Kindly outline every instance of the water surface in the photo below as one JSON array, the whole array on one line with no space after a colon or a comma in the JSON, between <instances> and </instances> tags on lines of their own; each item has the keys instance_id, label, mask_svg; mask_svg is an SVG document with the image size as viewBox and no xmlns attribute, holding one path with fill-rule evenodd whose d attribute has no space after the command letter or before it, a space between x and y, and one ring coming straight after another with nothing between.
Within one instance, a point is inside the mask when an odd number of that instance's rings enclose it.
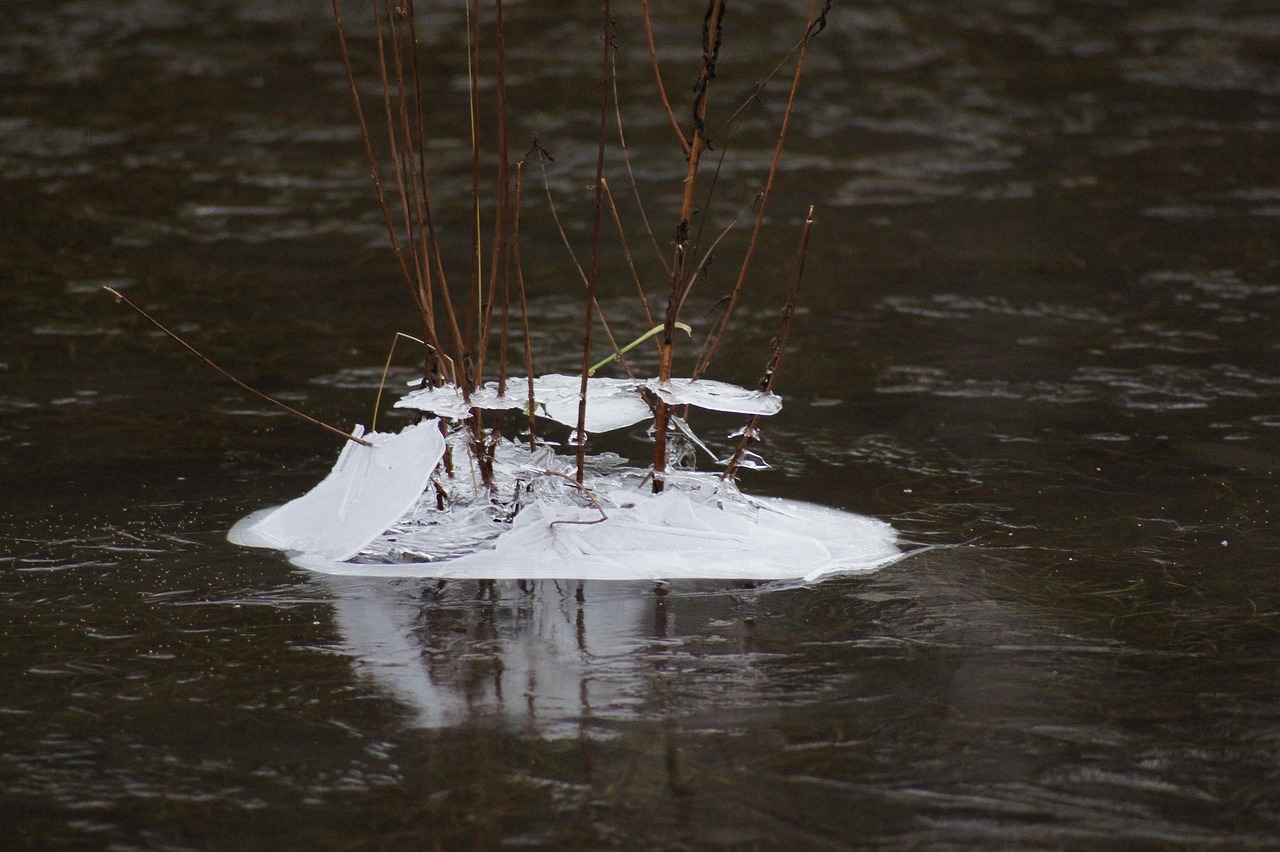
<instances>
[{"instance_id":1,"label":"water surface","mask_svg":"<svg viewBox=\"0 0 1280 852\"><path fill-rule=\"evenodd\" d=\"M762 450L776 469L744 476L745 490L813 501L886 519L928 550L877 574L782 590L706 584L471 585L319 578L223 540L234 519L309 488L338 453L330 437L245 396L100 293L104 284L125 292L245 379L328 421L366 422L391 333L415 328L370 192L325 2L15 3L0 41L0 644L0 823L10 847L119 849L572 847L677 848L1268 848L1280 831L1280 586L1276 504L1280 395L1276 235L1280 209L1280 15L1266 2L887 2L836 7L809 57L810 75L736 337L717 364L716 377L750 384L762 369L802 216L818 206L802 313L777 388L787 401ZM511 7L513 131L523 152L534 134L557 157L549 176L572 240L590 233L596 7ZM621 89L636 172L665 241L684 163L654 102L635 10L618 10ZM574 368L579 337L574 275L540 199L530 198L525 255L545 370ZM744 95L791 37L781 3L732 5L719 84ZM462 116L441 108L433 151L446 244L465 247L467 134ZM718 223L757 192L777 100L750 118L723 173ZM430 67L443 103L466 86L459 11L430 12ZM687 98L699 15L659 23L673 97ZM609 258L605 304L635 330L627 273ZM726 251L690 314L697 323L733 280ZM640 456L643 436L625 435L603 448ZM641 268L658 289L659 264L645 253Z\"/></svg>"}]
</instances>

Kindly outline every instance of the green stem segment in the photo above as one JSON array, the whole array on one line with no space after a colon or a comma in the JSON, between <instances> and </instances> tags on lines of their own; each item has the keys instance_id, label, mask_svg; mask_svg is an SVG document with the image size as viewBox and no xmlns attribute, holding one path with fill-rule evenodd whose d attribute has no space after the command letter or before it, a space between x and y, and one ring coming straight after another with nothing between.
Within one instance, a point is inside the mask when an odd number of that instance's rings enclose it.
<instances>
[{"instance_id":1,"label":"green stem segment","mask_svg":"<svg viewBox=\"0 0 1280 852\"><path fill-rule=\"evenodd\" d=\"M589 368L587 372L588 377L593 376L598 370L618 359L623 355L640 344L662 332L665 328L664 323L655 326L628 344L620 348L612 354ZM692 336L692 328L684 323L676 322L675 327Z\"/></svg>"}]
</instances>

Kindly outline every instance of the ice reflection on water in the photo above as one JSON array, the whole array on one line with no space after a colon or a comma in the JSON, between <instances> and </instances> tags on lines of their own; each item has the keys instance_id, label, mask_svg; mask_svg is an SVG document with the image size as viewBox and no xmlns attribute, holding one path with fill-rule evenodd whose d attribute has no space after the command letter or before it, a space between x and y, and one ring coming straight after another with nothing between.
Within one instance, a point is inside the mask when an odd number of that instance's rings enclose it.
<instances>
[{"instance_id":1,"label":"ice reflection on water","mask_svg":"<svg viewBox=\"0 0 1280 852\"><path fill-rule=\"evenodd\" d=\"M521 583L431 585L324 578L335 594L334 615L343 637L342 651L352 657L360 671L412 709L417 726L442 728L477 722L529 730L545 736L576 736L591 719L635 715L645 699L636 682L655 617L655 603L661 621L662 598L645 594L644 583L613 590L610 584L544 581Z\"/></svg>"}]
</instances>

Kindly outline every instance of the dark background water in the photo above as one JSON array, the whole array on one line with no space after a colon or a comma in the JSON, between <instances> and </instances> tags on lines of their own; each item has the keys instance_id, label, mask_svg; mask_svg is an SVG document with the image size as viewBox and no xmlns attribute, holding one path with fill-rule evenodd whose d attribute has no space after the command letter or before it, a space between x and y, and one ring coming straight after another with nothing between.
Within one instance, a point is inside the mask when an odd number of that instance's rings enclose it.
<instances>
[{"instance_id":1,"label":"dark background water","mask_svg":"<svg viewBox=\"0 0 1280 852\"><path fill-rule=\"evenodd\" d=\"M224 542L225 529L245 512L295 496L322 476L338 449L329 437L242 394L100 292L117 286L248 381L334 423L366 421L391 333L414 330L368 185L325 2L6 2L0 36L0 828L6 848L461 848L505 845L649 848L1272 848L1280 842L1280 541L1275 518L1280 436L1277 229L1280 224L1280 14L1270 2L988 0L838 4L818 41L743 319L714 374L748 383L758 374L804 209L818 205L802 315L778 388L787 401L764 450L777 469L745 478L746 489L816 501L885 518L928 549L882 572L793 589L587 584L584 602L553 582L481 597L467 584L325 580ZM596 6L518 4L509 9L514 136L522 151L535 132L557 158L549 176L571 236L581 248L590 225ZM433 119L436 191L451 252L465 245L467 170L462 15L430 9L427 63L443 108ZM684 164L654 103L636 9L618 9L622 94L637 173L664 241ZM536 192L528 198L525 258L546 370L572 367L578 340L576 283ZM731 3L722 64L721 107L747 91L796 34L793 3ZM753 115L721 177L719 223L758 188L781 89ZM697 8L658 20L673 95L683 104L697 55ZM611 259L605 300L634 332L627 278ZM732 278L727 260L699 295L695 324ZM608 447L639 456L644 444L625 436Z\"/></svg>"}]
</instances>

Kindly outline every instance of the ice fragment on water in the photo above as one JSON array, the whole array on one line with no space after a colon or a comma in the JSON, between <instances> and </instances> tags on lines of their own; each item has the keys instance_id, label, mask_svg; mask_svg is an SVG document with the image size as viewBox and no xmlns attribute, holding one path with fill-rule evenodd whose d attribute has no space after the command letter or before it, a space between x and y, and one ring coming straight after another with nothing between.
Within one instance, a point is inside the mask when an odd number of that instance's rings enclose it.
<instances>
[{"instance_id":1,"label":"ice fragment on water","mask_svg":"<svg viewBox=\"0 0 1280 852\"><path fill-rule=\"evenodd\" d=\"M505 394L499 394L497 382L490 382L472 392L468 406L459 387L452 385L415 391L397 401L395 407L419 409L454 419L467 419L470 415L469 408L499 410L506 409L525 410L528 405L527 379L516 377L508 380ZM651 417L653 413L637 392L640 384L634 380L594 377L588 379L587 392L586 431L590 433L604 432L627 427ZM534 379L534 414L576 428L581 387L581 377L556 374L550 374Z\"/></svg>"},{"instance_id":2,"label":"ice fragment on water","mask_svg":"<svg viewBox=\"0 0 1280 852\"><path fill-rule=\"evenodd\" d=\"M745 388L723 382L705 379L674 378L665 383L652 378L643 384L653 391L665 402L671 405L692 405L700 408L730 413L766 416L776 414L782 407L781 399L773 394Z\"/></svg>"},{"instance_id":3,"label":"ice fragment on water","mask_svg":"<svg viewBox=\"0 0 1280 852\"><path fill-rule=\"evenodd\" d=\"M443 457L445 444L436 419L404 428L399 434L372 433L364 437L374 446L366 447L350 442L345 445L331 473L307 494L277 508L254 514L236 524L227 537L234 543L303 553L337 561L351 558L390 527L421 499L431 474ZM353 434L363 436L363 426L357 426Z\"/></svg>"},{"instance_id":4,"label":"ice fragment on water","mask_svg":"<svg viewBox=\"0 0 1280 852\"><path fill-rule=\"evenodd\" d=\"M738 414L769 416L781 410L781 399L773 394L708 379L675 378L663 383L657 379L639 380L593 377L587 380L586 431L595 433L624 428L647 419L653 414L639 393L641 388L649 389L670 405L691 405L705 409ZM498 394L496 382L489 382L471 393L469 406L460 388L450 385L413 391L395 403L396 407L417 409L453 419L467 419L471 408L524 410L528 407L527 378L511 378L507 384L507 394ZM550 373L534 380L534 413L565 425L576 426L581 384L581 377Z\"/></svg>"}]
</instances>

